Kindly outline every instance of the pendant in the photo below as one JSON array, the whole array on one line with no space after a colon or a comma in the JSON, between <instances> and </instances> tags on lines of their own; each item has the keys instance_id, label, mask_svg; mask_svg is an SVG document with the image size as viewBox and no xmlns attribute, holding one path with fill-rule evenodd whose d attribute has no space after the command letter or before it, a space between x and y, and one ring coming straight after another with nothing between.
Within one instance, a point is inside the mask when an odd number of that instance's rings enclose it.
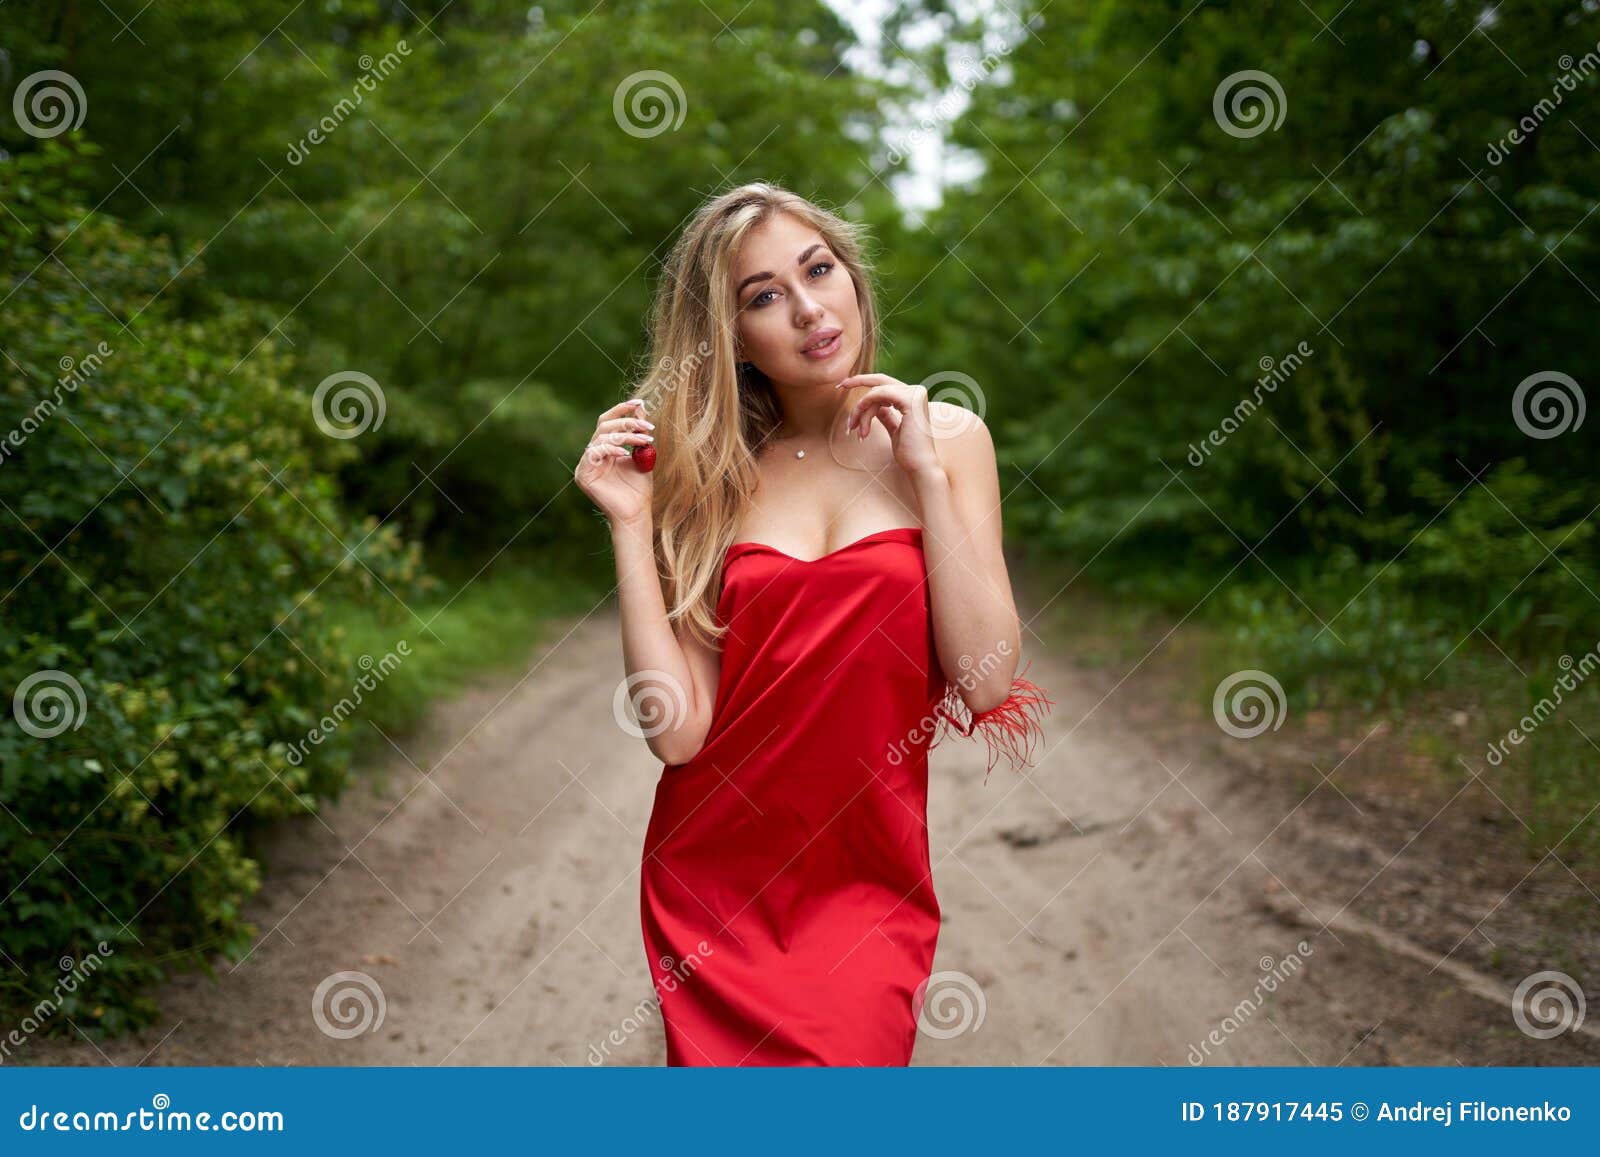
<instances>
[{"instance_id":1,"label":"pendant","mask_svg":"<svg viewBox=\"0 0 1600 1157\"><path fill-rule=\"evenodd\" d=\"M796 457L799 459L803 459L805 456L805 450L800 450L796 452Z\"/></svg>"}]
</instances>

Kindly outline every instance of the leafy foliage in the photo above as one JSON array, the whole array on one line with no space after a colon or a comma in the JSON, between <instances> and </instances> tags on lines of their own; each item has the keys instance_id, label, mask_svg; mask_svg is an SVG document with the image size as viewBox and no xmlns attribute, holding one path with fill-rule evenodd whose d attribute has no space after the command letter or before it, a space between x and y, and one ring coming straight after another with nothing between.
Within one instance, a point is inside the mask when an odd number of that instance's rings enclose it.
<instances>
[{"instance_id":1,"label":"leafy foliage","mask_svg":"<svg viewBox=\"0 0 1600 1157\"><path fill-rule=\"evenodd\" d=\"M66 997L46 1028L114 1031L153 1012L138 994L164 964L206 963L213 952L241 953L253 934L239 908L260 882L243 840L250 822L307 812L344 785L351 729L334 729L299 760L289 753L360 674L355 653L316 623L333 597L387 600L423 589L418 548L402 543L397 528L347 514L331 478L356 448L318 433L308 397L288 383L290 361L275 347L239 362L260 323L260 310L213 296L205 322L175 317L160 292L172 280L202 276L198 262L180 262L103 215L88 212L76 193L94 150L52 142L0 165L7 295L0 332L9 370L0 397L0 424L9 432L0 469L0 557L10 586L0 624L0 684L17 697L0 732L0 879L7 881L0 999L12 1024L58 979L58 960L102 957L93 986Z\"/></svg>"},{"instance_id":2,"label":"leafy foliage","mask_svg":"<svg viewBox=\"0 0 1600 1157\"><path fill-rule=\"evenodd\" d=\"M890 194L852 166L878 120L875 87L841 64L853 37L820 2L721 18L700 3L529 4L352 1L296 7L260 0L80 6L11 0L0 70L12 84L43 69L67 70L86 93L83 128L47 141L0 117L0 235L6 242L5 424L17 427L62 374L61 357L94 369L0 466L0 555L17 571L0 634L7 689L43 669L67 674L83 689L82 725L45 739L8 724L0 744L0 876L6 879L4 951L23 966L0 979L5 1007L28 1007L49 988L59 957L81 958L102 938L115 949L86 995L72 997L46 1031L114 1029L152 1014L138 994L161 966L239 954L251 941L238 909L258 881L244 838L251 820L308 811L344 784L352 727L336 728L298 764L287 753L356 682L355 651L334 621L352 600L390 609L395 639L424 629L401 609L425 583L411 538L428 541L435 567L472 578L502 556L556 571L597 571L594 509L571 484L573 456L630 378L657 263L680 223L713 187L763 176L824 197L860 185L853 211L881 210ZM385 416L354 441L324 437L311 416L317 383L345 370L369 375L381 392ZM683 90L674 108L616 106L618 89L663 72ZM679 112L681 126L656 135L650 117Z\"/></svg>"},{"instance_id":3,"label":"leafy foliage","mask_svg":"<svg viewBox=\"0 0 1600 1157\"><path fill-rule=\"evenodd\" d=\"M771 178L869 221L878 240L888 372L916 382L948 370L974 378L1000 456L1010 529L1062 572L1227 628L1234 654L1276 673L1297 703L1390 701L1490 660L1588 650L1599 639L1600 559L1587 425L1535 437L1517 388L1538 373L1585 377L1597 351L1600 76L1600 12L1577 0L1466 5L1325 0L1007 2L975 17L940 0L900 0L883 20L886 80L864 78L849 56L855 38L830 7L652 0L582 3L207 0L181 5L8 0L0 68L8 87L45 68L71 72L88 96L83 128L47 141L0 117L5 430L28 430L20 446L0 442L0 554L10 575L0 630L4 687L59 670L83 688L82 725L50 738L0 730L2 927L0 1001L30 1007L64 957L117 945L93 992L63 1011L90 1032L149 1016L137 994L159 968L249 943L238 909L257 881L243 837L253 819L311 809L344 783L348 730L291 764L286 751L353 682L354 647L321 616L335 598L393 607L396 637L415 629L399 606L425 584L414 538L462 575L516 553L552 574L604 572L592 510L571 485L573 457L642 356L644 314L663 249L704 195L743 179ZM885 114L921 86L968 93L969 107L938 106L923 127L949 131L970 171L923 220L904 220L890 193L910 135ZM1599 787L1566 729L1550 729L1521 794L1543 832ZM355 442L322 436L310 412L316 384L350 370L378 382L386 417ZM683 122L629 132L627 95L643 77L665 94L642 114ZM1270 94L1251 114L1219 101L1245 80Z\"/></svg>"},{"instance_id":4,"label":"leafy foliage","mask_svg":"<svg viewBox=\"0 0 1600 1157\"><path fill-rule=\"evenodd\" d=\"M1540 439L1516 413L1518 385L1533 374L1559 370L1581 380L1600 352L1593 316L1600 280L1591 216L1600 205L1600 153L1583 133L1600 105L1600 75L1575 76L1600 50L1600 15L1589 4L1505 3L1493 8L1424 4L1104 3L1021 6L1017 18L928 51L969 62L985 49L1002 60L952 131L981 171L931 216L915 270L918 302L961 303L958 325L949 306L903 312L892 324L923 365L969 372L1007 426L1007 507L1030 541L1091 562L1090 577L1236 623L1249 645L1296 674L1299 695L1352 694L1367 701L1418 683L1476 629L1506 649L1550 654L1599 639L1600 550L1587 520L1600 499L1585 426ZM1489 148L1555 89L1563 97L1531 139L1495 162ZM1265 94L1255 125L1216 99L1252 85Z\"/></svg>"}]
</instances>

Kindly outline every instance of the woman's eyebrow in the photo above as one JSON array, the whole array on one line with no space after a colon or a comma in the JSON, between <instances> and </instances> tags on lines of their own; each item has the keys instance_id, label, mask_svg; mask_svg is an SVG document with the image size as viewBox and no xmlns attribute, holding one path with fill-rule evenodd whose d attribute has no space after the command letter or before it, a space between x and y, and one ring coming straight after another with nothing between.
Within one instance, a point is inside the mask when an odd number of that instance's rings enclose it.
<instances>
[{"instance_id":1,"label":"woman's eyebrow","mask_svg":"<svg viewBox=\"0 0 1600 1157\"><path fill-rule=\"evenodd\" d=\"M750 276L741 281L736 288L736 296L741 293L748 286L754 283L771 279L774 275L770 272L764 271ZM826 248L825 243L819 242L811 245L801 252L795 263L803 265L813 252L821 248Z\"/></svg>"}]
</instances>

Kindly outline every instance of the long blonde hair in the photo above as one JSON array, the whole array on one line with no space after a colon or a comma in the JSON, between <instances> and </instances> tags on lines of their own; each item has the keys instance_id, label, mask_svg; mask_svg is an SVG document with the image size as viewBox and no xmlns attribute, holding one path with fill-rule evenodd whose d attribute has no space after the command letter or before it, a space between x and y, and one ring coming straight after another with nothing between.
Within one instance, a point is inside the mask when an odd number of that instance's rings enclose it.
<instances>
[{"instance_id":1,"label":"long blonde hair","mask_svg":"<svg viewBox=\"0 0 1600 1157\"><path fill-rule=\"evenodd\" d=\"M765 181L739 186L705 201L676 241L663 269L652 308L649 362L629 396L640 396L653 423L658 457L653 479L655 544L670 619L702 641L715 646L725 627L716 620L722 562L758 481L756 453L781 423L782 412L769 380L750 363L738 363L734 263L742 241L752 229L780 213L789 213L816 229L855 284L863 342L851 374L872 372L879 337L876 304L862 246L865 230L789 190Z\"/></svg>"}]
</instances>

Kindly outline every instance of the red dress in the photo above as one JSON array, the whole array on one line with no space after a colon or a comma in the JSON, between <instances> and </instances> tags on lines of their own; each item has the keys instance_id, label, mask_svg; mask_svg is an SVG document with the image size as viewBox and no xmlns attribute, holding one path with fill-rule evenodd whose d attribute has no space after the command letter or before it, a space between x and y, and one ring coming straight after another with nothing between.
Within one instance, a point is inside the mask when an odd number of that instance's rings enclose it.
<instances>
[{"instance_id":1,"label":"red dress","mask_svg":"<svg viewBox=\"0 0 1600 1157\"><path fill-rule=\"evenodd\" d=\"M816 560L799 560L763 543L735 542L725 557L717 616L726 625L713 721L704 746L688 763L662 766L644 846L640 881L643 938L666 1032L668 1065L908 1065L916 1037L919 989L931 971L941 918L931 874L926 816L928 750L949 728L990 741L990 768L1000 752L1024 760L1040 728L1030 712L1050 703L1037 686L1018 676L1006 703L977 717L963 716L964 707L936 659L921 527L895 527L867 535Z\"/></svg>"}]
</instances>

